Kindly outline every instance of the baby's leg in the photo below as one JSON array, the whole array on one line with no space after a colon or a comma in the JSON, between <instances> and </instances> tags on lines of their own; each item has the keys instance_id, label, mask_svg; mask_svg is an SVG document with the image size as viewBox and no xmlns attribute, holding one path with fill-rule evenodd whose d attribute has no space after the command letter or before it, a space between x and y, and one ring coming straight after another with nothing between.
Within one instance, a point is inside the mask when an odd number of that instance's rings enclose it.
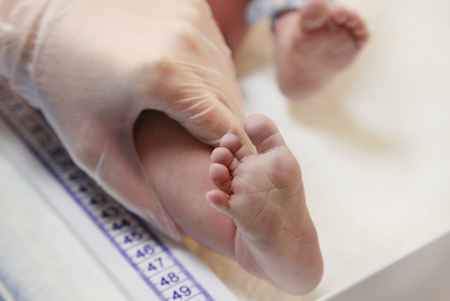
<instances>
[{"instance_id":1,"label":"baby's leg","mask_svg":"<svg viewBox=\"0 0 450 301\"><path fill-rule=\"evenodd\" d=\"M136 148L143 162L143 166L163 205L170 217L172 217L182 232L204 245L219 253L232 257L234 256L234 244L235 226L231 220L210 206L205 199L206 192L214 187L208 175L210 147L197 141L178 124L161 113L153 112L145 112L138 121L135 131Z\"/></svg>"},{"instance_id":2,"label":"baby's leg","mask_svg":"<svg viewBox=\"0 0 450 301\"><path fill-rule=\"evenodd\" d=\"M300 169L295 158L288 149L275 125L267 118L259 115L248 119L246 123L246 131L256 148L256 153L247 153L243 149L238 137L229 133L221 139L221 147L216 148L211 155L213 163L210 169L210 176L218 188L207 193L208 200L220 211L232 218L237 228L236 235L235 256L239 263L249 271L271 281L277 286L295 294L308 292L316 286L322 277L322 260L315 228L306 207Z\"/></svg>"}]
</instances>

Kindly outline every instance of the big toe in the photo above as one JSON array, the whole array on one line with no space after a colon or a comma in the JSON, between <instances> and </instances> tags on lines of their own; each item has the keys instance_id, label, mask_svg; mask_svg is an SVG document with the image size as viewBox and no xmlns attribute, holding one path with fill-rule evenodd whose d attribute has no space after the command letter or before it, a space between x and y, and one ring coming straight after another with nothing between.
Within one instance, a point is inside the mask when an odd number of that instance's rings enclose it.
<instances>
[{"instance_id":1,"label":"big toe","mask_svg":"<svg viewBox=\"0 0 450 301\"><path fill-rule=\"evenodd\" d=\"M256 114L248 117L245 123L245 130L247 134L259 153L263 153L268 151L274 148L286 145L278 129L273 121L264 115L260 114Z\"/></svg>"},{"instance_id":2,"label":"big toe","mask_svg":"<svg viewBox=\"0 0 450 301\"><path fill-rule=\"evenodd\" d=\"M302 16L301 20L302 24L302 28L305 30L312 30L317 29L323 26L327 21L329 16L330 10L329 4L328 4L327 0L309 0L309 1L302 10Z\"/></svg>"}]
</instances>

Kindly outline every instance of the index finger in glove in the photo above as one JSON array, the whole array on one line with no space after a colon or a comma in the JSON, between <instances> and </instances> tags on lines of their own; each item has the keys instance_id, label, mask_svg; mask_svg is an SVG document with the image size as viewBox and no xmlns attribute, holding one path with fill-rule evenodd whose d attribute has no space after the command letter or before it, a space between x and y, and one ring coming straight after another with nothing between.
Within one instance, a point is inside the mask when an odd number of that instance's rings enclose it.
<instances>
[{"instance_id":1,"label":"index finger in glove","mask_svg":"<svg viewBox=\"0 0 450 301\"><path fill-rule=\"evenodd\" d=\"M232 73L220 71L202 63L187 63L183 61L170 58L166 58L142 68L138 73L137 80L137 96L143 104L143 109L155 109L163 112L178 122L196 138L210 145L216 145L222 136L229 132L233 132L242 138L244 145L251 144L243 128L242 119L242 114L240 110L241 96L237 82Z\"/></svg>"}]
</instances>

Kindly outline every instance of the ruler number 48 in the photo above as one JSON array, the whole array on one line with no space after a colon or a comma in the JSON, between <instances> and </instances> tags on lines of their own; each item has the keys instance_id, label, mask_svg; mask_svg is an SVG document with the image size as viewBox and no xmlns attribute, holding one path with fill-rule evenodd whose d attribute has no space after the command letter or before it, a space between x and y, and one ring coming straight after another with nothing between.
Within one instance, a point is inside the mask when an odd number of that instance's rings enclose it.
<instances>
[{"instance_id":1,"label":"ruler number 48","mask_svg":"<svg viewBox=\"0 0 450 301\"><path fill-rule=\"evenodd\" d=\"M170 285L171 283L175 283L179 281L180 279L178 275L172 272L170 273L169 273L164 277L162 277L160 283L162 286L166 285Z\"/></svg>"}]
</instances>

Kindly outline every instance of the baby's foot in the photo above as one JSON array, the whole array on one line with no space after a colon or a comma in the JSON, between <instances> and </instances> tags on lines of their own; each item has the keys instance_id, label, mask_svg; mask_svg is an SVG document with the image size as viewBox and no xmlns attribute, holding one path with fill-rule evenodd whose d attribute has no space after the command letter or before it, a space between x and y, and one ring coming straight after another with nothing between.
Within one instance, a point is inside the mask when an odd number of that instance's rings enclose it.
<instances>
[{"instance_id":1,"label":"baby's foot","mask_svg":"<svg viewBox=\"0 0 450 301\"><path fill-rule=\"evenodd\" d=\"M212 152L211 158L213 162L210 168L210 175L217 188L207 194L208 200L219 210L232 218L236 226L235 247L235 255L238 262L249 271L271 281L279 287L293 293L306 293L317 285L322 275L322 261L316 232L306 207L300 169L296 160L287 147L274 123L262 115L255 115L247 120L245 129L257 151L252 153L243 148L238 137L232 134L225 135L221 140L221 145Z\"/></svg>"},{"instance_id":2,"label":"baby's foot","mask_svg":"<svg viewBox=\"0 0 450 301\"><path fill-rule=\"evenodd\" d=\"M278 78L280 87L284 94L292 99L301 99L314 93L335 75L351 64L368 40L369 34L365 23L357 13L343 7L331 6L327 0L309 0L308 4L296 11L290 12L282 16L276 21L274 31L278 69Z\"/></svg>"}]
</instances>

